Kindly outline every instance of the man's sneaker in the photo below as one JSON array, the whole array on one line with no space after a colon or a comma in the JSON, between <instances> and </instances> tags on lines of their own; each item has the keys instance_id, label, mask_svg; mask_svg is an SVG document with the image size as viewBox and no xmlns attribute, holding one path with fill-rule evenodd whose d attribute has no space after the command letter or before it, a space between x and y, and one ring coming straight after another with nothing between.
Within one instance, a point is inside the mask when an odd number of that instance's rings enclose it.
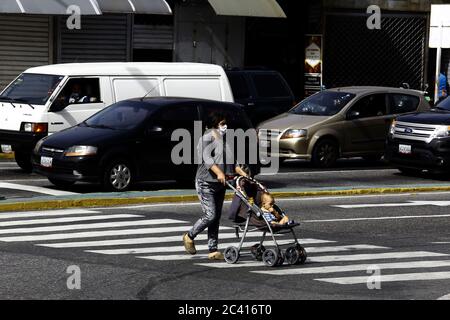
<instances>
[{"instance_id":1,"label":"man's sneaker","mask_svg":"<svg viewBox=\"0 0 450 320\"><path fill-rule=\"evenodd\" d=\"M183 241L186 252L192 255L195 255L197 251L196 250L194 242L188 235L188 233L185 233L183 236Z\"/></svg>"},{"instance_id":2,"label":"man's sneaker","mask_svg":"<svg viewBox=\"0 0 450 320\"><path fill-rule=\"evenodd\" d=\"M217 251L215 252L209 253L208 258L210 260L219 260L223 261L224 260L224 256L221 252Z\"/></svg>"}]
</instances>

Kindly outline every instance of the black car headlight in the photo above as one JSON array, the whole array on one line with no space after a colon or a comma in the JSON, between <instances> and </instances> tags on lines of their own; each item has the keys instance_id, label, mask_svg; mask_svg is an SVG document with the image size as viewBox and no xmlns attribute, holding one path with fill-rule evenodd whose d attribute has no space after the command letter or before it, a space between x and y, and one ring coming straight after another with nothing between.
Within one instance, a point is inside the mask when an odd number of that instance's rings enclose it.
<instances>
[{"instance_id":1,"label":"black car headlight","mask_svg":"<svg viewBox=\"0 0 450 320\"><path fill-rule=\"evenodd\" d=\"M98 154L97 153L98 148L93 146L73 146L71 147L65 151L64 156L69 157L91 156Z\"/></svg>"}]
</instances>

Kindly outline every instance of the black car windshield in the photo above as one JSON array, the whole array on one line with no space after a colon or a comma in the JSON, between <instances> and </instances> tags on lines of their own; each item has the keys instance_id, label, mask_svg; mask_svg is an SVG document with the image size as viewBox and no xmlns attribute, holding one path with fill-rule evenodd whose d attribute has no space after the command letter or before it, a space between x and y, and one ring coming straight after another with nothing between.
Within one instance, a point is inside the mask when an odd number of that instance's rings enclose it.
<instances>
[{"instance_id":1,"label":"black car windshield","mask_svg":"<svg viewBox=\"0 0 450 320\"><path fill-rule=\"evenodd\" d=\"M147 119L152 109L148 108L147 104L137 101L122 101L111 106L97 113L81 124L90 127L103 128L117 130L130 130L138 127Z\"/></svg>"},{"instance_id":2,"label":"black car windshield","mask_svg":"<svg viewBox=\"0 0 450 320\"><path fill-rule=\"evenodd\" d=\"M3 91L0 97L0 101L14 101L37 105L45 105L48 100L58 85L64 78L64 76L52 75L23 73Z\"/></svg>"},{"instance_id":3,"label":"black car windshield","mask_svg":"<svg viewBox=\"0 0 450 320\"><path fill-rule=\"evenodd\" d=\"M441 102L437 104L436 108L440 110L450 111L450 98L447 98L441 101Z\"/></svg>"},{"instance_id":4,"label":"black car windshield","mask_svg":"<svg viewBox=\"0 0 450 320\"><path fill-rule=\"evenodd\" d=\"M329 116L334 115L341 111L355 96L354 94L343 92L327 91L323 91L312 96L304 100L288 112L292 114L304 115L325 116Z\"/></svg>"}]
</instances>

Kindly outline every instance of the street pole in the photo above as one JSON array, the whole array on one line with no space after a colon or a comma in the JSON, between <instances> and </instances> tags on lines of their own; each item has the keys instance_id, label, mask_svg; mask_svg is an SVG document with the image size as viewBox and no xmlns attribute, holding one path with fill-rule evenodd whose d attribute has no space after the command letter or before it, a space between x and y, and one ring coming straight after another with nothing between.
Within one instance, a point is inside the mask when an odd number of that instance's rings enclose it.
<instances>
[{"instance_id":1,"label":"street pole","mask_svg":"<svg viewBox=\"0 0 450 320\"><path fill-rule=\"evenodd\" d=\"M439 99L439 82L441 65L442 49L443 26L443 22L441 22L439 27L439 31L440 37L439 45L437 48L436 64L435 83L434 105L436 105Z\"/></svg>"}]
</instances>

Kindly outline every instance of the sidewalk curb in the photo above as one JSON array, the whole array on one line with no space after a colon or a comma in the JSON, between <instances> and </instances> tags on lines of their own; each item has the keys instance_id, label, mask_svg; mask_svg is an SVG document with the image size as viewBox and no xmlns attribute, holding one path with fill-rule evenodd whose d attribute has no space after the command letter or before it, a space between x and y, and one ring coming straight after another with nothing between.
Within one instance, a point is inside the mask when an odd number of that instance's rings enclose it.
<instances>
[{"instance_id":1,"label":"sidewalk curb","mask_svg":"<svg viewBox=\"0 0 450 320\"><path fill-rule=\"evenodd\" d=\"M8 154L0 153L0 159L14 159L14 154Z\"/></svg>"},{"instance_id":2,"label":"sidewalk curb","mask_svg":"<svg viewBox=\"0 0 450 320\"><path fill-rule=\"evenodd\" d=\"M178 195L176 196L157 196L126 198L111 197L97 198L52 200L42 201L32 201L16 203L0 203L0 212L11 211L20 211L41 210L60 209L77 208L81 207L85 208L100 207L112 207L122 205L152 204L163 203L174 203L197 202L199 198L195 195ZM441 187L422 187L400 188L383 188L361 189L333 190L310 191L294 192L272 192L273 196L280 199L285 198L319 197L322 196L347 196L356 195L387 194L418 193L429 192L450 191L450 186L443 186ZM225 198L230 201L233 195L228 193Z\"/></svg>"}]
</instances>

